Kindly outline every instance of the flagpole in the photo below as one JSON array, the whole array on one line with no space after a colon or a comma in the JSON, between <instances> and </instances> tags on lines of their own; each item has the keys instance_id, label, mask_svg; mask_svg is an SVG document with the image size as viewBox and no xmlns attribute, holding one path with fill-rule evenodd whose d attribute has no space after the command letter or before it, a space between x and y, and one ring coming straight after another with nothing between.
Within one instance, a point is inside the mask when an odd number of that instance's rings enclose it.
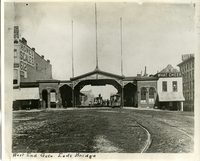
<instances>
[{"instance_id":1,"label":"flagpole","mask_svg":"<svg viewBox=\"0 0 200 161\"><path fill-rule=\"evenodd\" d=\"M120 32L121 36L120 34L121 38L121 75L123 75L123 57L122 52L123 54L122 49L122 18L120 18Z\"/></svg>"},{"instance_id":2,"label":"flagpole","mask_svg":"<svg viewBox=\"0 0 200 161\"><path fill-rule=\"evenodd\" d=\"M72 22L72 77L74 77L74 65L73 52L73 20Z\"/></svg>"},{"instance_id":3,"label":"flagpole","mask_svg":"<svg viewBox=\"0 0 200 161\"><path fill-rule=\"evenodd\" d=\"M98 50L97 37L97 15L96 6L96 2L95 4L95 22L96 36L96 68L98 68Z\"/></svg>"}]
</instances>

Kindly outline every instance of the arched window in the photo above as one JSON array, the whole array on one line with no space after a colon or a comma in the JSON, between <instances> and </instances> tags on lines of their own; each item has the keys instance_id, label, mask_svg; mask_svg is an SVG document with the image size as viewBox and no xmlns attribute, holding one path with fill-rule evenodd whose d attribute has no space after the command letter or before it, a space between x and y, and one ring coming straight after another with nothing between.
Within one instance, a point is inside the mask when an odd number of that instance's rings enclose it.
<instances>
[{"instance_id":1,"label":"arched window","mask_svg":"<svg viewBox=\"0 0 200 161\"><path fill-rule=\"evenodd\" d=\"M144 87L142 87L141 90L141 103L146 103L146 97L147 89Z\"/></svg>"},{"instance_id":2,"label":"arched window","mask_svg":"<svg viewBox=\"0 0 200 161\"><path fill-rule=\"evenodd\" d=\"M149 92L149 103L154 103L155 101L154 97L155 89L152 87L150 87Z\"/></svg>"},{"instance_id":3,"label":"arched window","mask_svg":"<svg viewBox=\"0 0 200 161\"><path fill-rule=\"evenodd\" d=\"M50 92L50 98L51 108L56 108L56 92L53 88Z\"/></svg>"}]
</instances>

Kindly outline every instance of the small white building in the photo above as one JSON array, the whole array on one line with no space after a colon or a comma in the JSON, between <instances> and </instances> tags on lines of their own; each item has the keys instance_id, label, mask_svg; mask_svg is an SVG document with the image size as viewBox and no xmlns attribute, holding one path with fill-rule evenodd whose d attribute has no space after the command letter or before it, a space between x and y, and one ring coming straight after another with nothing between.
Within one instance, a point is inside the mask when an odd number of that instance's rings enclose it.
<instances>
[{"instance_id":1,"label":"small white building","mask_svg":"<svg viewBox=\"0 0 200 161\"><path fill-rule=\"evenodd\" d=\"M157 85L158 99L159 108L160 107L161 109L176 110L183 111L183 101L185 101L184 97L183 96L182 80L182 76L180 72L176 69L174 68L170 65L167 66L167 67L155 75L158 77Z\"/></svg>"}]
</instances>

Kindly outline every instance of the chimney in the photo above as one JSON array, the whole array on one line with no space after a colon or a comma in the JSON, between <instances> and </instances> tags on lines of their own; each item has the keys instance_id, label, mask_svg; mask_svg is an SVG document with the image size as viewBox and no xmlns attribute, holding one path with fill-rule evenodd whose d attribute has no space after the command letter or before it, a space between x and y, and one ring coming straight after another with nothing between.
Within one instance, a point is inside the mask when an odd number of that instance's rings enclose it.
<instances>
[{"instance_id":1,"label":"chimney","mask_svg":"<svg viewBox=\"0 0 200 161\"><path fill-rule=\"evenodd\" d=\"M33 51L35 51L35 48L32 48Z\"/></svg>"},{"instance_id":2,"label":"chimney","mask_svg":"<svg viewBox=\"0 0 200 161\"><path fill-rule=\"evenodd\" d=\"M47 59L47 62L50 63L50 60Z\"/></svg>"},{"instance_id":3,"label":"chimney","mask_svg":"<svg viewBox=\"0 0 200 161\"><path fill-rule=\"evenodd\" d=\"M22 38L22 43L26 45L27 45L27 40L24 38Z\"/></svg>"},{"instance_id":4,"label":"chimney","mask_svg":"<svg viewBox=\"0 0 200 161\"><path fill-rule=\"evenodd\" d=\"M144 77L148 76L146 67L145 65Z\"/></svg>"},{"instance_id":5,"label":"chimney","mask_svg":"<svg viewBox=\"0 0 200 161\"><path fill-rule=\"evenodd\" d=\"M146 67L145 65L144 76L146 76Z\"/></svg>"},{"instance_id":6,"label":"chimney","mask_svg":"<svg viewBox=\"0 0 200 161\"><path fill-rule=\"evenodd\" d=\"M44 60L44 55L42 55L41 56Z\"/></svg>"}]
</instances>

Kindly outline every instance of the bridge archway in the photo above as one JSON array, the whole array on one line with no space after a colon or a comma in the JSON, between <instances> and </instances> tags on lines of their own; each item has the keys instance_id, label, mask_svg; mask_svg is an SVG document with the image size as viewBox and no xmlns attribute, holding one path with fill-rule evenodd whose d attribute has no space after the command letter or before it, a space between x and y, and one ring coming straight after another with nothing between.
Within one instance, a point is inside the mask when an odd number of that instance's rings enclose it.
<instances>
[{"instance_id":1,"label":"bridge archway","mask_svg":"<svg viewBox=\"0 0 200 161\"><path fill-rule=\"evenodd\" d=\"M137 89L136 85L132 83L129 83L125 85L124 88L124 106L131 107L137 107Z\"/></svg>"},{"instance_id":2,"label":"bridge archway","mask_svg":"<svg viewBox=\"0 0 200 161\"><path fill-rule=\"evenodd\" d=\"M103 86L107 84L110 85L114 86L117 90L118 91L117 93L121 95L121 106L123 106L123 82L124 76L118 75L115 74L102 71L98 68L97 67L94 71L72 78L71 77L72 85L72 99L73 105L74 107L81 104L80 99L80 91L83 87L87 85L98 86Z\"/></svg>"},{"instance_id":3,"label":"bridge archway","mask_svg":"<svg viewBox=\"0 0 200 161\"><path fill-rule=\"evenodd\" d=\"M61 103L64 108L68 107L72 107L72 88L68 85L66 84L64 85L59 88L61 100Z\"/></svg>"}]
</instances>

